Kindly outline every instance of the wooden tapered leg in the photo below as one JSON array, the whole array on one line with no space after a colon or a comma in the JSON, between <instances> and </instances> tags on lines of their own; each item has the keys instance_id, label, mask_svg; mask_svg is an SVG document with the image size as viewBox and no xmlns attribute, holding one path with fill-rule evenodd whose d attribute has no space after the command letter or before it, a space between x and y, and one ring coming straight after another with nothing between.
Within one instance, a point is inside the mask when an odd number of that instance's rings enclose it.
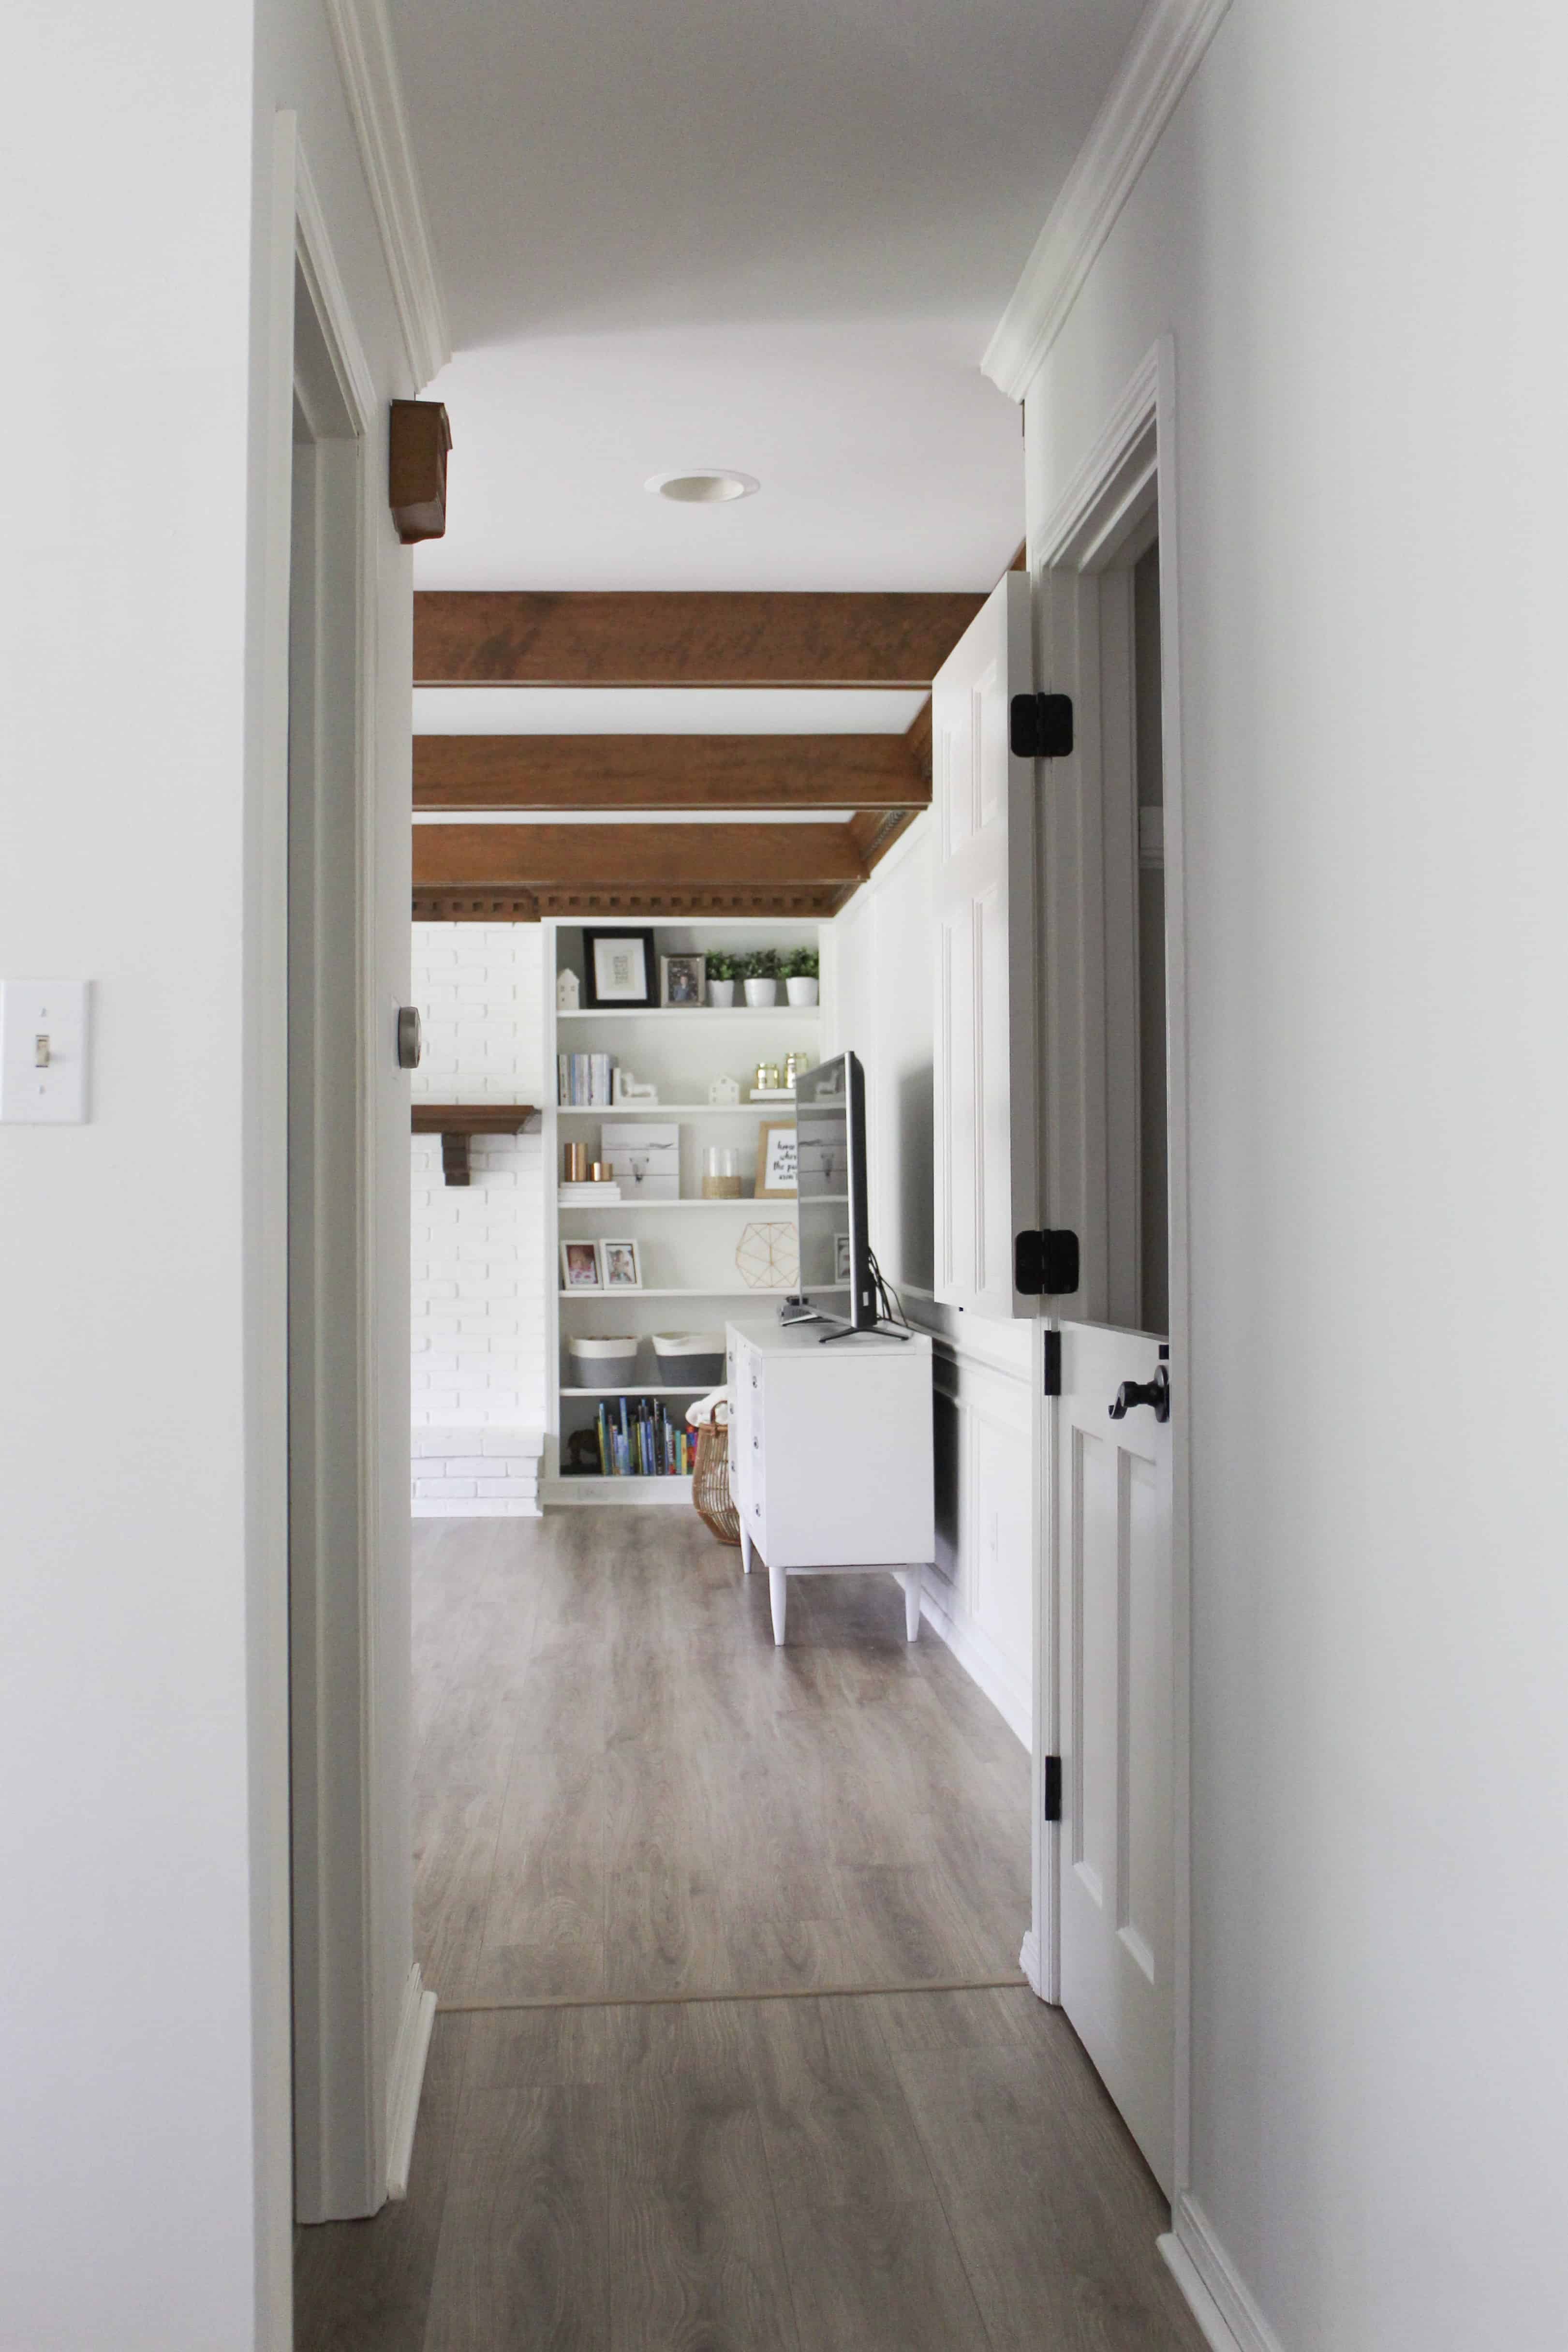
<instances>
[{"instance_id":1,"label":"wooden tapered leg","mask_svg":"<svg viewBox=\"0 0 1568 2352\"><path fill-rule=\"evenodd\" d=\"M787 1597L787 1580L784 1570L771 1563L769 1567L770 1601L775 1644L782 1647L785 1640Z\"/></svg>"},{"instance_id":2,"label":"wooden tapered leg","mask_svg":"<svg viewBox=\"0 0 1568 2352\"><path fill-rule=\"evenodd\" d=\"M743 1572L748 1575L752 1572L752 1545L742 1518L740 1529L740 1543Z\"/></svg>"},{"instance_id":3,"label":"wooden tapered leg","mask_svg":"<svg viewBox=\"0 0 1568 2352\"><path fill-rule=\"evenodd\" d=\"M922 1577L921 1570L917 1568L902 1571L900 1580L904 1588L906 1609L906 1638L911 1642L917 1639L920 1626L921 1599Z\"/></svg>"}]
</instances>

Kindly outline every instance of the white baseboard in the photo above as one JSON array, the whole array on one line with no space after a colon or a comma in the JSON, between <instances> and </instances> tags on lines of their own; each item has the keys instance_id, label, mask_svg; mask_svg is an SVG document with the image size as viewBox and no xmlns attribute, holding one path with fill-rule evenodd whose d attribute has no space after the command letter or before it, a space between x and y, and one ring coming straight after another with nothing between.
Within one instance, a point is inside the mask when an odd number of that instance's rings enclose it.
<instances>
[{"instance_id":1,"label":"white baseboard","mask_svg":"<svg viewBox=\"0 0 1568 2352\"><path fill-rule=\"evenodd\" d=\"M416 1498L411 1503L411 1516L415 1518L475 1517L479 1518L524 1517L537 1518L542 1516L542 1506L536 1498L503 1498L464 1499Z\"/></svg>"},{"instance_id":2,"label":"white baseboard","mask_svg":"<svg viewBox=\"0 0 1568 2352\"><path fill-rule=\"evenodd\" d=\"M1171 2271L1212 2352L1240 2352L1237 2340L1201 2279L1193 2262L1173 2231L1158 2237L1157 2247Z\"/></svg>"},{"instance_id":3,"label":"white baseboard","mask_svg":"<svg viewBox=\"0 0 1568 2352\"><path fill-rule=\"evenodd\" d=\"M406 2196L419 2104L429 2044L437 2004L436 1993L423 1990L421 1968L416 1961L406 1979L389 2075L387 2099L388 2198L399 2201Z\"/></svg>"},{"instance_id":4,"label":"white baseboard","mask_svg":"<svg viewBox=\"0 0 1568 2352\"><path fill-rule=\"evenodd\" d=\"M1032 1990L1043 2000L1046 1997L1043 1988L1043 1974L1038 1942L1034 1930L1030 1929L1025 1935L1019 1955L1019 1966Z\"/></svg>"},{"instance_id":5,"label":"white baseboard","mask_svg":"<svg viewBox=\"0 0 1568 2352\"><path fill-rule=\"evenodd\" d=\"M1016 1738L1027 1749L1032 1737L1032 1706L1026 1683L1008 1674L989 1642L962 1623L933 1592L929 1580L922 1587L921 1612L969 1675L996 1708Z\"/></svg>"},{"instance_id":6,"label":"white baseboard","mask_svg":"<svg viewBox=\"0 0 1568 2352\"><path fill-rule=\"evenodd\" d=\"M1159 2239L1159 2248L1215 2352L1284 2352L1282 2347L1219 2242L1206 2216L1189 2194L1177 2200L1173 2232Z\"/></svg>"}]
</instances>

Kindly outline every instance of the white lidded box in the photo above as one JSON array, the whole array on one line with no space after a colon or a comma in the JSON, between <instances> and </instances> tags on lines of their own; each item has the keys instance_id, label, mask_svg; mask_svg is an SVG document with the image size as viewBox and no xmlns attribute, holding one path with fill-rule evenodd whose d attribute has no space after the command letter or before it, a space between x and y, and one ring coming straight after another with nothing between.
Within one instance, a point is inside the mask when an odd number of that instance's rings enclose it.
<instances>
[{"instance_id":1,"label":"white lidded box","mask_svg":"<svg viewBox=\"0 0 1568 2352\"><path fill-rule=\"evenodd\" d=\"M672 1200L679 1198L679 1128L678 1123L605 1120L602 1125L600 1156L610 1167L623 1202L643 1200Z\"/></svg>"},{"instance_id":2,"label":"white lidded box","mask_svg":"<svg viewBox=\"0 0 1568 2352\"><path fill-rule=\"evenodd\" d=\"M723 1332L688 1333L654 1333L652 1343L658 1361L660 1385L706 1388L723 1381L727 1363Z\"/></svg>"},{"instance_id":3,"label":"white lidded box","mask_svg":"<svg viewBox=\"0 0 1568 2352\"><path fill-rule=\"evenodd\" d=\"M572 1336L567 1342L572 1378L570 1385L584 1388L616 1388L630 1384L635 1377L638 1343L636 1335L612 1335L597 1337Z\"/></svg>"}]
</instances>

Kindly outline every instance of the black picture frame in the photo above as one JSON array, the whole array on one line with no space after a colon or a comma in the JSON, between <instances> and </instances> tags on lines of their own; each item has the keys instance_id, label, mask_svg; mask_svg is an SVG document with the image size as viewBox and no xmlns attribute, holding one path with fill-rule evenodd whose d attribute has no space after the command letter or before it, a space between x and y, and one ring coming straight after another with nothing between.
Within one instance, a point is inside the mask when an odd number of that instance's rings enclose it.
<instances>
[{"instance_id":1,"label":"black picture frame","mask_svg":"<svg viewBox=\"0 0 1568 2352\"><path fill-rule=\"evenodd\" d=\"M611 928L584 929L584 1005L591 1009L637 1009L656 1007L658 1003L658 971L652 929ZM634 940L643 943L643 993L637 996L618 996L606 1000L599 995L596 976L596 948L598 941Z\"/></svg>"}]
</instances>

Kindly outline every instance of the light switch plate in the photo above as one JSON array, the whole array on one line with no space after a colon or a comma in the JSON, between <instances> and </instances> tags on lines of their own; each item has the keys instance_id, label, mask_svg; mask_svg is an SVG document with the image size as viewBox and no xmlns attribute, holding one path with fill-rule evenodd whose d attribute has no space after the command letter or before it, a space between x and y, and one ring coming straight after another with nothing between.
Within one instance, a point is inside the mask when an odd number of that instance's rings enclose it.
<instances>
[{"instance_id":1,"label":"light switch plate","mask_svg":"<svg viewBox=\"0 0 1568 2352\"><path fill-rule=\"evenodd\" d=\"M89 983L83 981L0 981L0 1123L82 1123L88 1118Z\"/></svg>"}]
</instances>

